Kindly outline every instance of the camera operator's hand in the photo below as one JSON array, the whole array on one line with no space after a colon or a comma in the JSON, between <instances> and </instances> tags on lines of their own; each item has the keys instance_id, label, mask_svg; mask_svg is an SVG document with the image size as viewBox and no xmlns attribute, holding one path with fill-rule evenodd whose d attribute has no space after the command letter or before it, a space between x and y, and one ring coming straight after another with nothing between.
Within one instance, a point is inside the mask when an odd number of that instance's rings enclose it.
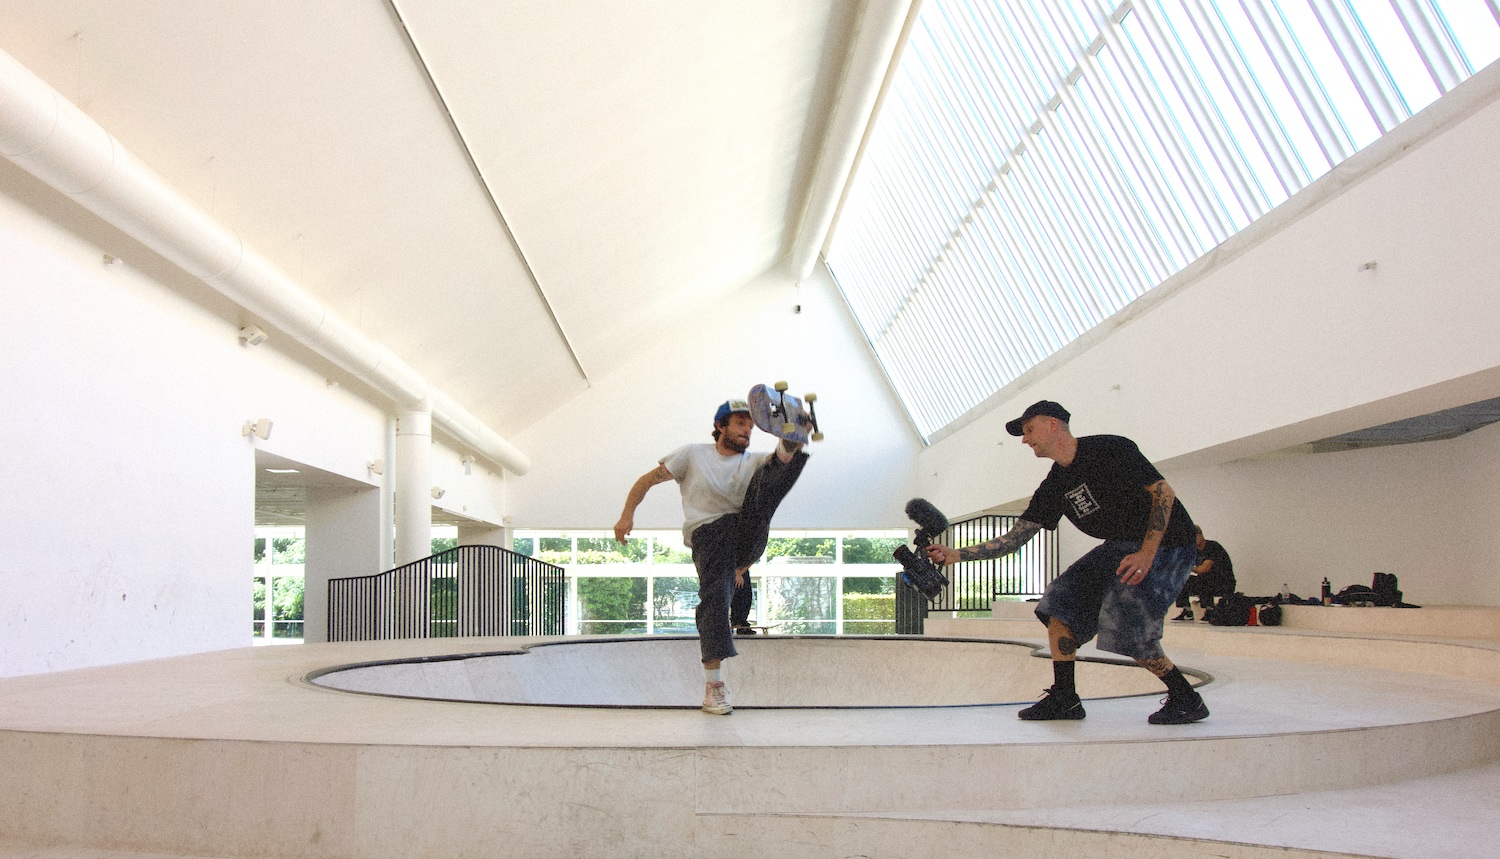
<instances>
[{"instance_id":1,"label":"camera operator's hand","mask_svg":"<svg viewBox=\"0 0 1500 859\"><path fill-rule=\"evenodd\" d=\"M959 552L939 544L933 544L926 547L925 550L930 560L935 563L941 565L952 563L957 563L960 559Z\"/></svg>"}]
</instances>

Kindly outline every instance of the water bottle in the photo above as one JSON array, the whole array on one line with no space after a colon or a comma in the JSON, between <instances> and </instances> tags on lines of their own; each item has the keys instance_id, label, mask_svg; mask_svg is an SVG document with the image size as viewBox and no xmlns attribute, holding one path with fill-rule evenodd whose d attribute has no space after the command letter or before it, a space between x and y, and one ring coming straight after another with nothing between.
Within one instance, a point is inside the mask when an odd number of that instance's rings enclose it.
<instances>
[{"instance_id":1,"label":"water bottle","mask_svg":"<svg viewBox=\"0 0 1500 859\"><path fill-rule=\"evenodd\" d=\"M1321 598L1323 605L1328 606L1332 605L1332 595L1330 582L1326 576L1322 579Z\"/></svg>"},{"instance_id":2,"label":"water bottle","mask_svg":"<svg viewBox=\"0 0 1500 859\"><path fill-rule=\"evenodd\" d=\"M1280 594L1280 601L1284 604L1290 602L1291 593L1290 592L1288 583L1284 582Z\"/></svg>"}]
</instances>

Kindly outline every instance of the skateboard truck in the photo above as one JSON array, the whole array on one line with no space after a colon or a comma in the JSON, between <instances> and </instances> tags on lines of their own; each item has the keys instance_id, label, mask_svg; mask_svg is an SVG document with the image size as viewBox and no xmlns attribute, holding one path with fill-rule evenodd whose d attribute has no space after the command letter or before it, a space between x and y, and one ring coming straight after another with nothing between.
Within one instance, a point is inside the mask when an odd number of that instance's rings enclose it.
<instances>
[{"instance_id":1,"label":"skateboard truck","mask_svg":"<svg viewBox=\"0 0 1500 859\"><path fill-rule=\"evenodd\" d=\"M778 402L771 407L772 416L783 418L782 428L784 433L789 435L795 432L797 428L795 423L785 419L788 415L788 410L785 403L786 392L790 385L785 381L779 381L773 386L778 395ZM818 396L814 393L806 393L802 399L807 405L807 416L813 431L809 437L811 441L821 441L824 437L818 426L815 410L815 403Z\"/></svg>"}]
</instances>

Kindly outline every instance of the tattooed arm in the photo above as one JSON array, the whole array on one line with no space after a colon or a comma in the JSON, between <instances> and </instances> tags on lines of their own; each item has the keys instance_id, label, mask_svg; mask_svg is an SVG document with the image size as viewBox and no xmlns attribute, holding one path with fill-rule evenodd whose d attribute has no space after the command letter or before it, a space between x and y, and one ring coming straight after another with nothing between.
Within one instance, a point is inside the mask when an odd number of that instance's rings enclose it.
<instances>
[{"instance_id":1,"label":"tattooed arm","mask_svg":"<svg viewBox=\"0 0 1500 859\"><path fill-rule=\"evenodd\" d=\"M1117 576L1124 584L1135 585L1144 580L1152 565L1167 528L1176 494L1163 478L1145 487L1146 491L1151 498L1151 505L1146 532L1143 537L1141 549L1125 557L1117 569Z\"/></svg>"},{"instance_id":2,"label":"tattooed arm","mask_svg":"<svg viewBox=\"0 0 1500 859\"><path fill-rule=\"evenodd\" d=\"M633 530L633 517L636 509L653 486L674 479L674 477L664 464L657 467L638 478L628 493L623 512L613 531L618 542L625 544L627 535Z\"/></svg>"},{"instance_id":3,"label":"tattooed arm","mask_svg":"<svg viewBox=\"0 0 1500 859\"><path fill-rule=\"evenodd\" d=\"M1014 552L1033 537L1042 528L1040 524L1021 519L1016 525L1005 534L982 544L955 549L935 544L927 547L927 553L933 562L950 563L997 558Z\"/></svg>"}]
</instances>

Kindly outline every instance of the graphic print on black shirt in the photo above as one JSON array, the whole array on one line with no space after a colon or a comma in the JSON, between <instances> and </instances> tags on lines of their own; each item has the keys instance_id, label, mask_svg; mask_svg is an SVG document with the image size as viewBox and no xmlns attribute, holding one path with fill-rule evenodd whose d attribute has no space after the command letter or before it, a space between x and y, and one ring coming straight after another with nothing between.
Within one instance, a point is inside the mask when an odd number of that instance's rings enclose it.
<instances>
[{"instance_id":1,"label":"graphic print on black shirt","mask_svg":"<svg viewBox=\"0 0 1500 859\"><path fill-rule=\"evenodd\" d=\"M1072 507L1072 512L1069 516L1070 521L1085 518L1099 511L1100 505L1089 490L1088 484L1082 484L1064 493L1064 497L1068 500Z\"/></svg>"}]
</instances>

